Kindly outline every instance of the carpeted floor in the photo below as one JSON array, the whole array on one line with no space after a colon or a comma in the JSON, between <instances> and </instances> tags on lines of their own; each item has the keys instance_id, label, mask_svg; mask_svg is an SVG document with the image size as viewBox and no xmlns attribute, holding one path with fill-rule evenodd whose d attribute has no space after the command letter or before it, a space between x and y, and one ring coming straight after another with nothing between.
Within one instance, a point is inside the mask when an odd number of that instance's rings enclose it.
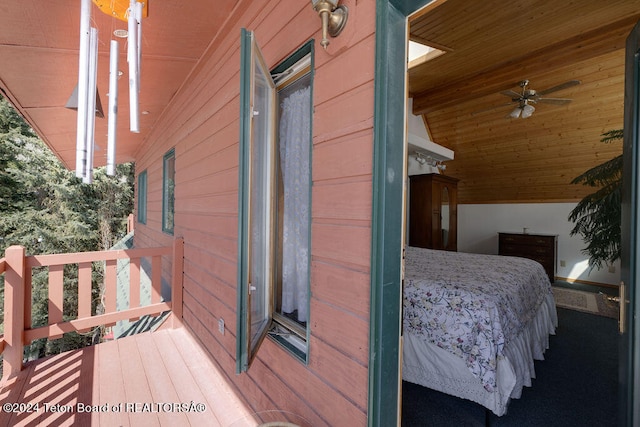
<instances>
[{"instance_id":1,"label":"carpeted floor","mask_svg":"<svg viewBox=\"0 0 640 427\"><path fill-rule=\"evenodd\" d=\"M524 389L521 398L510 401L507 414L501 417L490 414L486 421L490 426L549 427L616 426L618 409L617 372L618 365L617 322L613 318L558 307L559 324L555 336L550 337L550 347L545 354L545 360L535 362L536 377L532 387ZM478 404L441 393L414 384L403 382L403 414L402 427L484 426L487 412Z\"/></svg>"}]
</instances>

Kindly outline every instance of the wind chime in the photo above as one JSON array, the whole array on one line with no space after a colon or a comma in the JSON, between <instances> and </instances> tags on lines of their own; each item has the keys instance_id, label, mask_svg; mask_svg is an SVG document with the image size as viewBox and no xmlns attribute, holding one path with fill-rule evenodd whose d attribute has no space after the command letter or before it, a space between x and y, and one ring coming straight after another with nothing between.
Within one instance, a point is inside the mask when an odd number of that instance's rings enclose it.
<instances>
[{"instance_id":1,"label":"wind chime","mask_svg":"<svg viewBox=\"0 0 640 427\"><path fill-rule=\"evenodd\" d=\"M91 183L93 178L93 163L95 143L94 134L96 116L104 118L97 90L98 29L91 27L91 0L81 0L78 86L67 104L68 108L77 108L76 176L82 179L84 183ZM142 28L142 18L147 16L148 3L135 0L92 0L103 13L128 23L127 32L127 56L129 76L130 132L140 133L139 120L139 101ZM119 42L111 39L110 46L108 128L107 175L115 175L116 140L119 64Z\"/></svg>"}]
</instances>

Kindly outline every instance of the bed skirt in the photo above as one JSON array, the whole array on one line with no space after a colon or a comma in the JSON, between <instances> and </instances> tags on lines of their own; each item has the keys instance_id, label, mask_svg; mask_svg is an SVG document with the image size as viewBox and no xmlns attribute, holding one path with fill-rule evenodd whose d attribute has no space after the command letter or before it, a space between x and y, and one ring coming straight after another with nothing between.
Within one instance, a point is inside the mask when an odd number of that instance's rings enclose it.
<instances>
[{"instance_id":1,"label":"bed skirt","mask_svg":"<svg viewBox=\"0 0 640 427\"><path fill-rule=\"evenodd\" d=\"M481 404L500 417L506 413L509 400L513 398L520 398L523 386L531 386L531 379L535 377L534 360L544 360L544 352L549 346L549 335L554 334L557 326L557 313L553 295L549 294L540 306L535 316L527 327L514 339L505 346L504 356L498 359L496 379L497 386L494 392L486 391L480 380L472 374L462 359L435 345L424 341L409 332L405 332L403 342L403 379L407 381Z\"/></svg>"}]
</instances>

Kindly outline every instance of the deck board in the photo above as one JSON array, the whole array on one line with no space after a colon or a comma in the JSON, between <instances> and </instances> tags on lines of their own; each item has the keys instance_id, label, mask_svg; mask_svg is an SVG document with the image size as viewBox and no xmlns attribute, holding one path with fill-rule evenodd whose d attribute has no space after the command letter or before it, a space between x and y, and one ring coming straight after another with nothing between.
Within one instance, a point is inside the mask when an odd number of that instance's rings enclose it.
<instances>
[{"instance_id":1,"label":"deck board","mask_svg":"<svg viewBox=\"0 0 640 427\"><path fill-rule=\"evenodd\" d=\"M166 366L172 368L166 370L168 374L169 380L173 386L177 397L168 402L179 402L187 404L193 403L206 403L206 398L196 383L192 373L185 364L183 357L177 349L174 343L168 335L169 331L160 331L155 336L156 341L165 351L161 352L162 361ZM215 427L219 425L215 413L196 412L192 414L194 420L198 419L198 425L205 425Z\"/></svg>"},{"instance_id":2,"label":"deck board","mask_svg":"<svg viewBox=\"0 0 640 427\"><path fill-rule=\"evenodd\" d=\"M137 341L139 351L143 360L153 362L144 364L145 375L149 383L152 394L152 402L165 403L181 402L170 374L173 369L171 364L165 365L162 354L157 347L154 339L148 334L141 334ZM178 412L174 413L166 413L162 412L158 416L162 425L188 425L186 414ZM164 348L165 352L177 353L177 349L175 348ZM189 381L189 377L184 380Z\"/></svg>"},{"instance_id":3,"label":"deck board","mask_svg":"<svg viewBox=\"0 0 640 427\"><path fill-rule=\"evenodd\" d=\"M40 404L37 411L10 414L0 410L0 425L36 427L41 425L72 426L221 426L245 427L258 425L251 412L236 394L215 365L185 328L170 329L163 328L157 331L145 333L29 362L17 377L6 379L0 386L0 403ZM204 411L182 411L177 407L191 402L204 404ZM105 412L79 412L81 405L106 408ZM56 408L68 409L63 412L53 412Z\"/></svg>"},{"instance_id":4,"label":"deck board","mask_svg":"<svg viewBox=\"0 0 640 427\"><path fill-rule=\"evenodd\" d=\"M98 353L96 368L99 381L99 391L97 396L103 396L101 404L108 403L115 404L114 398L125 396L124 384L122 378L121 364L126 363L126 359L121 361L117 341L105 343L96 346ZM103 412L95 412L99 415L100 425L107 425L130 426L129 419L126 413L111 410Z\"/></svg>"},{"instance_id":5,"label":"deck board","mask_svg":"<svg viewBox=\"0 0 640 427\"><path fill-rule=\"evenodd\" d=\"M142 360L135 340L120 339L116 341L121 355L126 357L127 363L121 363L123 381L125 390L125 404L142 405L153 401L151 392L144 368L144 363L153 363L156 361L144 361ZM149 426L160 426L160 424L157 413L150 411L144 406L138 407L134 406L130 412L127 406L125 410L129 417L132 426L144 425Z\"/></svg>"}]
</instances>

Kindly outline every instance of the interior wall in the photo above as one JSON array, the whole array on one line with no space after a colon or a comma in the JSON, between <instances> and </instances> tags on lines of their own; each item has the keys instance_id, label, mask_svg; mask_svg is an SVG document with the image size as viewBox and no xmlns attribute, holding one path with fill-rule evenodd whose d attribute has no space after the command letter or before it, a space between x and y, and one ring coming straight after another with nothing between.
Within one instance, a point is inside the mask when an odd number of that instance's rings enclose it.
<instances>
[{"instance_id":1,"label":"interior wall","mask_svg":"<svg viewBox=\"0 0 640 427\"><path fill-rule=\"evenodd\" d=\"M458 204L458 251L491 254L498 254L498 232L513 232L522 233L526 227L528 234L558 234L558 254L557 277L580 281L616 285L620 282L620 265L617 261L613 266L614 272L610 272L608 267L598 270L589 271L588 257L580 252L587 245L580 236L569 236L574 224L567 218L577 203L524 203L520 204Z\"/></svg>"}]
</instances>

